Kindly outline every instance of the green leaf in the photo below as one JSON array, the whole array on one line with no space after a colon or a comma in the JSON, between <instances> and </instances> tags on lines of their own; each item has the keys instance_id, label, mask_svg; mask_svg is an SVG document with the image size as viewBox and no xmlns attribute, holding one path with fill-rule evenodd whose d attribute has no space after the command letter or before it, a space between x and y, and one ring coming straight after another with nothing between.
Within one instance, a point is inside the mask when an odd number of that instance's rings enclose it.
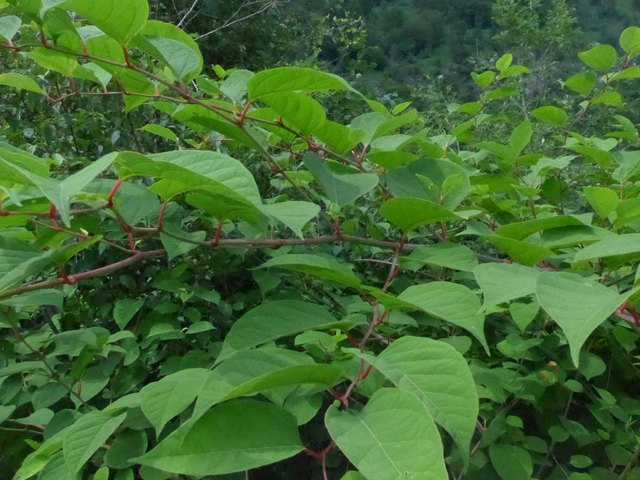
<instances>
[{"instance_id":1,"label":"green leaf","mask_svg":"<svg viewBox=\"0 0 640 480\"><path fill-rule=\"evenodd\" d=\"M495 443L489 447L489 455L492 464L498 474L502 480L529 480L533 472L533 463L530 455L528 451L518 446Z\"/></svg>"},{"instance_id":2,"label":"green leaf","mask_svg":"<svg viewBox=\"0 0 640 480\"><path fill-rule=\"evenodd\" d=\"M199 48L193 38L175 25L150 19L139 32L137 36L133 38L132 45L154 57L173 70L180 80L186 83L191 81L201 72L203 65L203 59Z\"/></svg>"},{"instance_id":3,"label":"green leaf","mask_svg":"<svg viewBox=\"0 0 640 480\"><path fill-rule=\"evenodd\" d=\"M613 289L584 278L580 275L564 272L544 272L539 275L536 290L536 296L540 305L559 326L563 331L568 341L574 365L578 366L579 362L580 349L590 334L616 310L629 296L633 291L620 295Z\"/></svg>"},{"instance_id":4,"label":"green leaf","mask_svg":"<svg viewBox=\"0 0 640 480\"><path fill-rule=\"evenodd\" d=\"M444 242L421 247L415 250L407 257L403 257L408 264L418 262L427 265L432 265L462 271L471 272L478 264L476 254L466 246L448 242Z\"/></svg>"},{"instance_id":5,"label":"green leaf","mask_svg":"<svg viewBox=\"0 0 640 480\"><path fill-rule=\"evenodd\" d=\"M263 71L258 73L247 82L247 92L250 99L255 100L266 95L277 93L288 93L292 92L303 93L319 92L347 90L355 91L345 80L338 76L331 74L307 68L297 67L280 67Z\"/></svg>"},{"instance_id":6,"label":"green leaf","mask_svg":"<svg viewBox=\"0 0 640 480\"><path fill-rule=\"evenodd\" d=\"M494 71L485 71L480 74L473 72L470 74L475 84L482 89L485 89L491 85L495 79L496 75Z\"/></svg>"},{"instance_id":7,"label":"green leaf","mask_svg":"<svg viewBox=\"0 0 640 480\"><path fill-rule=\"evenodd\" d=\"M484 316L481 312L481 305L477 296L465 286L458 284L446 282L432 282L424 284L412 286L403 291L397 298L402 301L412 305L428 314L461 327L470 332L483 346L487 352L489 351L484 332Z\"/></svg>"},{"instance_id":8,"label":"green leaf","mask_svg":"<svg viewBox=\"0 0 640 480\"><path fill-rule=\"evenodd\" d=\"M364 173L342 174L334 173L316 153L306 153L303 158L304 164L311 172L326 194L327 198L341 207L352 203L357 199L373 190L378 185L379 177L375 174Z\"/></svg>"},{"instance_id":9,"label":"green leaf","mask_svg":"<svg viewBox=\"0 0 640 480\"><path fill-rule=\"evenodd\" d=\"M292 391L300 386L291 385L291 381L286 376L282 376L277 372L286 371L294 367L315 365L309 356L299 352L281 348L263 347L255 350L240 350L216 367L207 378L198 396L190 422L198 418L215 405L223 401L242 395L252 395L260 392L254 389L262 387L267 382L271 388L279 385L290 386ZM294 382L301 384L306 382L296 377ZM189 423L180 428L190 428ZM315 379L311 379L311 383L315 383ZM321 372L322 376L327 372Z\"/></svg>"},{"instance_id":10,"label":"green leaf","mask_svg":"<svg viewBox=\"0 0 640 480\"><path fill-rule=\"evenodd\" d=\"M546 247L527 242L493 234L481 235L482 238L492 244L499 249L504 252L515 261L524 265L533 265L554 255L553 251Z\"/></svg>"},{"instance_id":11,"label":"green leaf","mask_svg":"<svg viewBox=\"0 0 640 480\"><path fill-rule=\"evenodd\" d=\"M0 17L0 37L2 37L6 40L10 42L13 38L18 32L22 24L22 20L20 18L13 15L8 16Z\"/></svg>"},{"instance_id":12,"label":"green leaf","mask_svg":"<svg viewBox=\"0 0 640 480\"><path fill-rule=\"evenodd\" d=\"M416 198L410 198L402 197L388 200L380 207L380 214L390 222L398 226L406 232L413 230L421 226L454 220L459 220L462 218L445 207L432 201Z\"/></svg>"},{"instance_id":13,"label":"green leaf","mask_svg":"<svg viewBox=\"0 0 640 480\"><path fill-rule=\"evenodd\" d=\"M518 156L530 142L532 134L533 133L531 123L529 120L525 120L516 127L512 132L509 139L509 146L513 152Z\"/></svg>"},{"instance_id":14,"label":"green leaf","mask_svg":"<svg viewBox=\"0 0 640 480\"><path fill-rule=\"evenodd\" d=\"M173 433L148 453L135 460L139 463L168 472L194 476L219 475L252 469L291 457L304 449L299 436L295 417L283 409L272 404L250 400L235 400L212 408L205 414L188 430L181 429Z\"/></svg>"},{"instance_id":15,"label":"green leaf","mask_svg":"<svg viewBox=\"0 0 640 480\"><path fill-rule=\"evenodd\" d=\"M0 304L19 308L40 307L46 305L56 306L59 310L63 308L64 297L61 291L52 289L44 289L24 293L22 294L13 296L6 299L0 300Z\"/></svg>"},{"instance_id":16,"label":"green leaf","mask_svg":"<svg viewBox=\"0 0 640 480\"><path fill-rule=\"evenodd\" d=\"M591 100L591 105L603 104L613 106L621 106L623 103L622 97L620 93L610 88L594 96Z\"/></svg>"},{"instance_id":17,"label":"green leaf","mask_svg":"<svg viewBox=\"0 0 640 480\"><path fill-rule=\"evenodd\" d=\"M323 307L307 302L292 300L277 300L264 303L252 309L234 322L225 339L222 350L217 359L216 363L220 363L238 351L252 348L283 337L291 336L304 331L313 329L322 330L335 327L339 324L333 316Z\"/></svg>"},{"instance_id":18,"label":"green leaf","mask_svg":"<svg viewBox=\"0 0 640 480\"><path fill-rule=\"evenodd\" d=\"M294 128L304 135L316 134L316 132L320 131L327 119L325 111L320 103L304 94L295 92L280 92L261 96L259 100L270 107L281 116L285 124Z\"/></svg>"},{"instance_id":19,"label":"green leaf","mask_svg":"<svg viewBox=\"0 0 640 480\"><path fill-rule=\"evenodd\" d=\"M588 96L596 85L597 81L597 77L595 73L591 71L586 71L574 75L566 80L563 84L567 87L583 96Z\"/></svg>"},{"instance_id":20,"label":"green leaf","mask_svg":"<svg viewBox=\"0 0 640 480\"><path fill-rule=\"evenodd\" d=\"M338 262L335 258L327 256L322 256L318 254L285 254L273 258L262 264L257 268L271 268L275 267L307 274L319 278L354 287L358 287L361 283L359 278L352 271L350 265Z\"/></svg>"},{"instance_id":21,"label":"green leaf","mask_svg":"<svg viewBox=\"0 0 640 480\"><path fill-rule=\"evenodd\" d=\"M486 263L477 266L474 271L475 278L483 292L484 296L484 309L501 304L511 300L526 296L531 295L535 292L536 283L539 273L536 269L516 264L502 263Z\"/></svg>"},{"instance_id":22,"label":"green leaf","mask_svg":"<svg viewBox=\"0 0 640 480\"><path fill-rule=\"evenodd\" d=\"M129 460L142 455L146 452L148 441L146 431L127 430L118 434L105 455L105 463L110 467L116 469L124 469L133 466L134 463Z\"/></svg>"},{"instance_id":23,"label":"green leaf","mask_svg":"<svg viewBox=\"0 0 640 480\"><path fill-rule=\"evenodd\" d=\"M590 245L578 251L573 258L573 262L588 261L615 256L634 254L640 253L640 234L624 234L617 236L611 236Z\"/></svg>"},{"instance_id":24,"label":"green leaf","mask_svg":"<svg viewBox=\"0 0 640 480\"><path fill-rule=\"evenodd\" d=\"M0 85L3 85L11 87L25 90L41 94L45 94L44 90L40 86L36 81L29 76L17 73L5 73L0 75Z\"/></svg>"},{"instance_id":25,"label":"green leaf","mask_svg":"<svg viewBox=\"0 0 640 480\"><path fill-rule=\"evenodd\" d=\"M25 457L12 480L27 480L31 478L42 471L46 466L58 453L62 449L64 436L68 430L67 428L50 438L44 441L36 450Z\"/></svg>"},{"instance_id":26,"label":"green leaf","mask_svg":"<svg viewBox=\"0 0 640 480\"><path fill-rule=\"evenodd\" d=\"M320 213L321 208L317 205L309 202L297 201L286 201L278 203L258 205L258 209L264 214L275 219L288 227L300 238L304 237L302 230L306 224Z\"/></svg>"},{"instance_id":27,"label":"green leaf","mask_svg":"<svg viewBox=\"0 0 640 480\"><path fill-rule=\"evenodd\" d=\"M618 195L615 191L605 187L591 186L583 188L584 195L587 200L598 216L605 218L616 209L620 202Z\"/></svg>"},{"instance_id":28,"label":"green leaf","mask_svg":"<svg viewBox=\"0 0 640 480\"><path fill-rule=\"evenodd\" d=\"M539 218L522 222L516 222L501 226L495 230L498 235L511 238L518 240L523 240L533 234L544 230L568 226L582 226L585 224L573 216L563 215L558 215L553 217Z\"/></svg>"},{"instance_id":29,"label":"green leaf","mask_svg":"<svg viewBox=\"0 0 640 480\"><path fill-rule=\"evenodd\" d=\"M196 398L210 372L201 368L183 369L167 376L156 382L151 383L142 388L140 392L140 405L143 412L155 428L158 439L166 424L173 418L184 411Z\"/></svg>"},{"instance_id":30,"label":"green leaf","mask_svg":"<svg viewBox=\"0 0 640 480\"><path fill-rule=\"evenodd\" d=\"M606 72L616 65L618 58L617 51L613 46L606 44L599 44L588 50L578 53L579 59L588 66L602 72Z\"/></svg>"},{"instance_id":31,"label":"green leaf","mask_svg":"<svg viewBox=\"0 0 640 480\"><path fill-rule=\"evenodd\" d=\"M540 310L540 306L535 301L527 304L515 302L510 304L509 308L509 312L512 318L523 333L529 325L535 318Z\"/></svg>"},{"instance_id":32,"label":"green leaf","mask_svg":"<svg viewBox=\"0 0 640 480\"><path fill-rule=\"evenodd\" d=\"M496 61L495 65L497 70L501 72L510 66L511 66L513 60L513 56L511 53L507 53L502 56Z\"/></svg>"},{"instance_id":33,"label":"green leaf","mask_svg":"<svg viewBox=\"0 0 640 480\"><path fill-rule=\"evenodd\" d=\"M127 325L137 312L141 309L145 302L144 298L135 299L129 298L116 300L113 310L113 316L116 323L119 326L120 330L124 330Z\"/></svg>"},{"instance_id":34,"label":"green leaf","mask_svg":"<svg viewBox=\"0 0 640 480\"><path fill-rule=\"evenodd\" d=\"M164 247L167 251L168 260L171 261L177 257L185 254L199 247L199 242L205 241L206 237L206 232L202 231L190 232L185 232L167 224L163 226L163 231L160 235L160 239ZM190 241L183 241L175 236L185 239Z\"/></svg>"},{"instance_id":35,"label":"green leaf","mask_svg":"<svg viewBox=\"0 0 640 480\"><path fill-rule=\"evenodd\" d=\"M376 391L362 411L340 411L335 404L328 409L325 418L326 427L338 447L368 480L398 480L410 478L420 479L444 480L449 479L444 461L442 445L439 433L427 408L416 396L398 389L385 388Z\"/></svg>"},{"instance_id":36,"label":"green leaf","mask_svg":"<svg viewBox=\"0 0 640 480\"><path fill-rule=\"evenodd\" d=\"M161 137L165 139L175 143L179 143L179 139L177 135L173 131L166 127L156 124L150 123L138 129L141 131L144 131Z\"/></svg>"},{"instance_id":37,"label":"green leaf","mask_svg":"<svg viewBox=\"0 0 640 480\"><path fill-rule=\"evenodd\" d=\"M531 111L530 113L536 118L542 122L557 126L561 126L566 124L568 117L566 111L558 107L552 106L542 106Z\"/></svg>"},{"instance_id":38,"label":"green leaf","mask_svg":"<svg viewBox=\"0 0 640 480\"><path fill-rule=\"evenodd\" d=\"M71 426L64 438L63 445L64 458L70 475L75 475L91 457L105 442L124 420L126 412L116 416L112 413L104 411L94 411L84 415Z\"/></svg>"},{"instance_id":39,"label":"green leaf","mask_svg":"<svg viewBox=\"0 0 640 480\"><path fill-rule=\"evenodd\" d=\"M122 44L125 45L143 28L149 15L149 4L147 0L105 0L97 2L82 0L67 0L63 6L86 18L90 22L104 32Z\"/></svg>"},{"instance_id":40,"label":"green leaf","mask_svg":"<svg viewBox=\"0 0 640 480\"><path fill-rule=\"evenodd\" d=\"M465 458L468 458L470 444L476 424L479 407L479 403L474 381L466 361L453 347L443 342L431 339L405 336L392 343L373 361L374 366L399 388L413 394L419 398L429 411L437 424L441 425L453 438Z\"/></svg>"},{"instance_id":41,"label":"green leaf","mask_svg":"<svg viewBox=\"0 0 640 480\"><path fill-rule=\"evenodd\" d=\"M621 34L619 38L619 43L622 48L629 56L631 58L640 54L640 27L636 26L632 26L625 29Z\"/></svg>"}]
</instances>

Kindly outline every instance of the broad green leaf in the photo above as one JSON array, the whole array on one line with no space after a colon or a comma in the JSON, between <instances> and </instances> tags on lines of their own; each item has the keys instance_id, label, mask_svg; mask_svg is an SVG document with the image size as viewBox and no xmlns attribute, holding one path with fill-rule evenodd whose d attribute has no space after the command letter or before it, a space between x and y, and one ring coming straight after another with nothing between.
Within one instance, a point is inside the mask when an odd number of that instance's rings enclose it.
<instances>
[{"instance_id":1,"label":"broad green leaf","mask_svg":"<svg viewBox=\"0 0 640 480\"><path fill-rule=\"evenodd\" d=\"M2 37L6 40L10 42L19 30L22 24L22 20L20 18L13 15L6 16L0 17L0 37Z\"/></svg>"},{"instance_id":2,"label":"broad green leaf","mask_svg":"<svg viewBox=\"0 0 640 480\"><path fill-rule=\"evenodd\" d=\"M114 416L114 414L103 411L94 411L84 415L71 426L64 438L63 445L64 458L67 465L68 470L71 475L75 475L91 457L105 442L124 420L126 413Z\"/></svg>"},{"instance_id":3,"label":"broad green leaf","mask_svg":"<svg viewBox=\"0 0 640 480\"><path fill-rule=\"evenodd\" d=\"M501 72L511 66L513 60L513 56L511 53L507 53L502 56L496 61L495 65L497 70Z\"/></svg>"},{"instance_id":4,"label":"broad green leaf","mask_svg":"<svg viewBox=\"0 0 640 480\"><path fill-rule=\"evenodd\" d=\"M614 190L605 187L591 186L583 188L584 195L587 200L598 216L605 218L616 209L620 202L618 195Z\"/></svg>"},{"instance_id":5,"label":"broad green leaf","mask_svg":"<svg viewBox=\"0 0 640 480\"><path fill-rule=\"evenodd\" d=\"M51 460L62 449L64 436L69 429L67 428L50 438L44 441L36 450L25 457L12 480L27 480L31 478L42 471Z\"/></svg>"},{"instance_id":6,"label":"broad green leaf","mask_svg":"<svg viewBox=\"0 0 640 480\"><path fill-rule=\"evenodd\" d=\"M429 159L414 161L405 167L395 168L389 172L386 178L389 189L396 197L413 197L428 200L450 209L456 208L466 197L471 191L469 176L463 168L451 161Z\"/></svg>"},{"instance_id":7,"label":"broad green leaf","mask_svg":"<svg viewBox=\"0 0 640 480\"><path fill-rule=\"evenodd\" d=\"M558 107L552 106L542 106L531 111L530 113L537 119L549 124L557 126L565 125L568 119L568 115L566 111Z\"/></svg>"},{"instance_id":8,"label":"broad green leaf","mask_svg":"<svg viewBox=\"0 0 640 480\"><path fill-rule=\"evenodd\" d=\"M381 215L390 222L398 226L406 232L410 231L421 226L448 221L461 219L461 217L442 205L427 200L416 198L408 198L404 197L391 199L382 204L380 211Z\"/></svg>"},{"instance_id":9,"label":"broad green leaf","mask_svg":"<svg viewBox=\"0 0 640 480\"><path fill-rule=\"evenodd\" d=\"M49 70L60 73L68 77L74 76L79 65L75 56L42 47L38 47L28 53L28 57L42 67Z\"/></svg>"},{"instance_id":10,"label":"broad green leaf","mask_svg":"<svg viewBox=\"0 0 640 480\"><path fill-rule=\"evenodd\" d=\"M554 217L539 218L522 222L511 223L501 226L496 229L496 234L506 237L512 238L518 240L523 240L533 234L544 230L568 226L581 226L585 224L575 217L564 215L552 216Z\"/></svg>"},{"instance_id":11,"label":"broad green leaf","mask_svg":"<svg viewBox=\"0 0 640 480\"><path fill-rule=\"evenodd\" d=\"M363 173L341 174L334 173L316 153L306 153L303 158L304 165L311 171L315 179L319 183L329 200L342 207L351 203L360 197L368 193L378 185L379 179L376 174Z\"/></svg>"},{"instance_id":12,"label":"broad green leaf","mask_svg":"<svg viewBox=\"0 0 640 480\"><path fill-rule=\"evenodd\" d=\"M132 45L151 55L173 70L176 75L185 83L194 79L202 70L203 60L200 50L193 38L175 25L155 20L149 20L133 39Z\"/></svg>"},{"instance_id":13,"label":"broad green leaf","mask_svg":"<svg viewBox=\"0 0 640 480\"><path fill-rule=\"evenodd\" d=\"M610 82L629 79L635 79L640 78L640 66L634 64L633 66L625 68L613 74L610 78Z\"/></svg>"},{"instance_id":14,"label":"broad green leaf","mask_svg":"<svg viewBox=\"0 0 640 480\"><path fill-rule=\"evenodd\" d=\"M513 320L523 333L529 325L535 318L540 310L540 306L534 301L527 304L515 302L510 304L509 308L509 312Z\"/></svg>"},{"instance_id":15,"label":"broad green leaf","mask_svg":"<svg viewBox=\"0 0 640 480\"><path fill-rule=\"evenodd\" d=\"M104 0L99 2L95 1L77 0L67 0L63 6L74 11L85 18L94 25L107 34L122 44L125 45L143 28L149 15L149 4L147 0Z\"/></svg>"},{"instance_id":16,"label":"broad green leaf","mask_svg":"<svg viewBox=\"0 0 640 480\"><path fill-rule=\"evenodd\" d=\"M633 291L620 295L613 289L584 278L579 275L566 272L544 272L539 275L536 288L536 295L538 302L554 321L561 327L568 341L574 365L578 366L581 347L592 332L614 312L629 296Z\"/></svg>"},{"instance_id":17,"label":"broad green leaf","mask_svg":"<svg viewBox=\"0 0 640 480\"><path fill-rule=\"evenodd\" d=\"M131 298L116 300L113 310L113 316L116 323L119 327L123 331L129 322L142 307L145 302L144 298L135 299Z\"/></svg>"},{"instance_id":18,"label":"broad green leaf","mask_svg":"<svg viewBox=\"0 0 640 480\"><path fill-rule=\"evenodd\" d=\"M143 430L139 431L135 430L126 430L118 434L105 455L104 460L109 467L116 469L122 469L127 468L133 465L130 459L137 457L145 453L148 443L147 436L147 432Z\"/></svg>"},{"instance_id":19,"label":"broad green leaf","mask_svg":"<svg viewBox=\"0 0 640 480\"><path fill-rule=\"evenodd\" d=\"M597 83L597 77L595 73L591 71L587 71L576 74L567 79L564 83L565 86L578 93L583 96L588 96L596 85Z\"/></svg>"},{"instance_id":20,"label":"broad green leaf","mask_svg":"<svg viewBox=\"0 0 640 480\"><path fill-rule=\"evenodd\" d=\"M286 201L281 203L265 204L259 205L258 209L264 214L275 219L288 227L300 238L304 237L302 230L306 224L320 213L320 206L309 202L297 201Z\"/></svg>"},{"instance_id":21,"label":"broad green leaf","mask_svg":"<svg viewBox=\"0 0 640 480\"><path fill-rule=\"evenodd\" d=\"M261 96L260 101L266 104L281 116L284 123L306 135L314 134L321 129L327 119L325 111L321 104L317 101L304 94L295 92L280 92Z\"/></svg>"},{"instance_id":22,"label":"broad green leaf","mask_svg":"<svg viewBox=\"0 0 640 480\"><path fill-rule=\"evenodd\" d=\"M38 476L38 480L58 480L62 479L67 480L78 480L81 476L80 472L74 475L70 474L62 452L59 452L52 457L42 470Z\"/></svg>"},{"instance_id":23,"label":"broad green leaf","mask_svg":"<svg viewBox=\"0 0 640 480\"><path fill-rule=\"evenodd\" d=\"M624 234L622 235L609 237L587 246L576 253L573 259L574 262L587 261L594 260L602 258L640 253L640 234Z\"/></svg>"},{"instance_id":24,"label":"broad green leaf","mask_svg":"<svg viewBox=\"0 0 640 480\"><path fill-rule=\"evenodd\" d=\"M24 293L19 295L13 296L6 299L0 300L0 304L19 308L40 307L46 305L50 305L62 309L64 297L61 291L52 289L44 289Z\"/></svg>"},{"instance_id":25,"label":"broad green leaf","mask_svg":"<svg viewBox=\"0 0 640 480\"><path fill-rule=\"evenodd\" d=\"M190 422L200 417L213 406L234 396L233 391L238 396L258 393L255 389L266 381L271 382L272 387L278 382L285 382L284 385L290 385L286 377L278 376L277 372L294 367L314 365L313 360L305 354L296 351L280 348L264 347L258 349L238 351L215 368L207 378L198 396ZM182 428L189 429L191 424L186 423ZM272 374L276 374L276 378L269 379ZM295 385L291 388L296 389Z\"/></svg>"},{"instance_id":26,"label":"broad green leaf","mask_svg":"<svg viewBox=\"0 0 640 480\"><path fill-rule=\"evenodd\" d=\"M496 75L494 71L486 71L479 74L475 72L471 72L471 76L475 84L482 89L485 89L491 85L495 79Z\"/></svg>"},{"instance_id":27,"label":"broad green leaf","mask_svg":"<svg viewBox=\"0 0 640 480\"><path fill-rule=\"evenodd\" d=\"M154 427L158 438L166 424L173 418L183 412L196 398L204 384L210 371L202 368L191 368L182 370L167 376L158 381L146 385L140 392L140 405L143 412Z\"/></svg>"},{"instance_id":28,"label":"broad green leaf","mask_svg":"<svg viewBox=\"0 0 640 480\"><path fill-rule=\"evenodd\" d=\"M335 404L328 409L325 418L326 427L338 447L368 480L386 480L417 479L444 480L449 479L444 461L441 438L428 409L417 397L412 394L398 389L386 388L376 391L362 411L340 411Z\"/></svg>"},{"instance_id":29,"label":"broad green leaf","mask_svg":"<svg viewBox=\"0 0 640 480\"><path fill-rule=\"evenodd\" d=\"M390 134L402 126L414 123L417 118L417 111L411 110L401 115L395 116L385 112L371 112L360 115L352 121L350 126L353 130L362 131L361 142L365 144L371 144L373 140Z\"/></svg>"},{"instance_id":30,"label":"broad green leaf","mask_svg":"<svg viewBox=\"0 0 640 480\"><path fill-rule=\"evenodd\" d=\"M45 94L44 90L40 86L34 79L26 75L21 74L17 73L4 73L0 75L0 85L8 86L13 88L17 88L37 93Z\"/></svg>"},{"instance_id":31,"label":"broad green leaf","mask_svg":"<svg viewBox=\"0 0 640 480\"><path fill-rule=\"evenodd\" d=\"M619 40L620 45L625 52L632 58L640 53L640 27L636 26L632 26L625 29L620 35Z\"/></svg>"},{"instance_id":32,"label":"broad green leaf","mask_svg":"<svg viewBox=\"0 0 640 480\"><path fill-rule=\"evenodd\" d=\"M476 424L479 407L475 384L466 361L451 345L433 339L404 336L392 343L373 361L374 367L384 375L399 388L417 396L428 409L436 423L442 426L453 438L464 457L468 458L470 444Z\"/></svg>"},{"instance_id":33,"label":"broad green leaf","mask_svg":"<svg viewBox=\"0 0 640 480\"><path fill-rule=\"evenodd\" d=\"M448 242L443 242L421 247L415 250L407 257L403 257L407 264L411 264L417 262L428 265L432 265L451 269L470 272L479 264L475 253L466 246Z\"/></svg>"},{"instance_id":34,"label":"broad green leaf","mask_svg":"<svg viewBox=\"0 0 640 480\"><path fill-rule=\"evenodd\" d=\"M536 283L539 273L536 269L516 264L502 263L484 263L475 268L474 273L476 280L483 292L485 310L489 307L501 304L525 296L532 295L535 291Z\"/></svg>"},{"instance_id":35,"label":"broad green leaf","mask_svg":"<svg viewBox=\"0 0 640 480\"><path fill-rule=\"evenodd\" d=\"M276 300L259 305L251 310L234 322L225 339L222 350L217 359L217 363L221 362L237 351L252 348L286 336L291 336L304 331L314 329L322 330L336 326L339 322L323 307L307 302L292 300Z\"/></svg>"},{"instance_id":36,"label":"broad green leaf","mask_svg":"<svg viewBox=\"0 0 640 480\"><path fill-rule=\"evenodd\" d=\"M511 134L509 140L509 146L517 155L521 155L520 154L529 143L531 139L532 133L532 128L530 120L525 120L514 129Z\"/></svg>"},{"instance_id":37,"label":"broad green leaf","mask_svg":"<svg viewBox=\"0 0 640 480\"><path fill-rule=\"evenodd\" d=\"M510 445L495 443L489 447L489 457L494 468L502 480L529 480L533 472L533 464L530 453L523 448L515 445Z\"/></svg>"},{"instance_id":38,"label":"broad green leaf","mask_svg":"<svg viewBox=\"0 0 640 480\"><path fill-rule=\"evenodd\" d=\"M447 282L440 282L436 281L424 284L411 286L402 292L397 298L402 301L411 304L417 309L421 310L428 314L463 328L471 333L483 346L487 352L489 351L484 332L484 316L481 312L481 305L477 296L469 289L463 285Z\"/></svg>"},{"instance_id":39,"label":"broad green leaf","mask_svg":"<svg viewBox=\"0 0 640 480\"><path fill-rule=\"evenodd\" d=\"M280 461L295 455L303 449L299 435L295 417L283 409L272 404L245 399L231 401L213 408L205 414L188 430L177 430L148 453L135 460L139 463L168 472L195 476L220 475L247 470Z\"/></svg>"},{"instance_id":40,"label":"broad green leaf","mask_svg":"<svg viewBox=\"0 0 640 480\"><path fill-rule=\"evenodd\" d=\"M34 248L30 243L7 238L0 236L0 290L10 287L20 282L29 276L49 266L53 263L50 252L41 252Z\"/></svg>"},{"instance_id":41,"label":"broad green leaf","mask_svg":"<svg viewBox=\"0 0 640 480\"><path fill-rule=\"evenodd\" d=\"M177 257L185 254L199 247L198 242L203 242L206 238L206 232L202 231L190 232L184 232L174 227L164 224L162 233L160 235L160 239L167 252L167 257L170 262ZM186 240L181 240L175 236L177 236Z\"/></svg>"},{"instance_id":42,"label":"broad green leaf","mask_svg":"<svg viewBox=\"0 0 640 480\"><path fill-rule=\"evenodd\" d=\"M289 386L298 389L305 384L313 384L322 385L324 389L333 386L343 375L343 371L339 368L333 365L321 364L310 364L308 365L299 365L287 367L263 374L238 386L224 395L220 401L226 401L243 396L249 396L281 387Z\"/></svg>"},{"instance_id":43,"label":"broad green leaf","mask_svg":"<svg viewBox=\"0 0 640 480\"><path fill-rule=\"evenodd\" d=\"M255 204L262 203L258 188L252 175L239 161L228 156L217 152L190 150L183 150L151 155L149 156L157 165L158 176L177 183L192 183L196 181L195 176L201 176L218 182Z\"/></svg>"},{"instance_id":44,"label":"broad green leaf","mask_svg":"<svg viewBox=\"0 0 640 480\"><path fill-rule=\"evenodd\" d=\"M345 80L338 76L308 68L296 67L280 67L272 69L266 70L258 73L247 82L247 91L249 96L253 101L263 96L276 93L288 93L292 92L303 93L320 92L346 90L355 91Z\"/></svg>"},{"instance_id":45,"label":"broad green leaf","mask_svg":"<svg viewBox=\"0 0 640 480\"><path fill-rule=\"evenodd\" d=\"M508 255L513 260L524 265L530 266L535 264L554 255L553 251L546 247L524 241L493 234L481 235L481 237Z\"/></svg>"},{"instance_id":46,"label":"broad green leaf","mask_svg":"<svg viewBox=\"0 0 640 480\"><path fill-rule=\"evenodd\" d=\"M334 282L354 287L358 287L361 283L360 280L353 272L350 265L338 262L335 258L318 254L284 254L273 258L262 264L257 268L272 268L274 267L299 272Z\"/></svg>"},{"instance_id":47,"label":"broad green leaf","mask_svg":"<svg viewBox=\"0 0 640 480\"><path fill-rule=\"evenodd\" d=\"M215 152L185 150L146 156L129 152L118 153L114 164L121 177L138 176L148 176L161 179L149 188L167 200L188 191L187 202L221 219L242 218L258 226L262 217L256 206L262 202L253 175L238 161L225 155Z\"/></svg>"},{"instance_id":48,"label":"broad green leaf","mask_svg":"<svg viewBox=\"0 0 640 480\"><path fill-rule=\"evenodd\" d=\"M579 59L588 66L602 72L606 72L616 65L618 58L617 52L613 46L605 44L599 44L588 50L578 53Z\"/></svg>"},{"instance_id":49,"label":"broad green leaf","mask_svg":"<svg viewBox=\"0 0 640 480\"><path fill-rule=\"evenodd\" d=\"M138 129L158 136L175 143L179 143L179 139L177 135L173 131L166 127L156 124L150 123Z\"/></svg>"},{"instance_id":50,"label":"broad green leaf","mask_svg":"<svg viewBox=\"0 0 640 480\"><path fill-rule=\"evenodd\" d=\"M595 105L599 104L615 106L621 106L623 103L622 97L620 93L610 88L594 96L591 100L591 105Z\"/></svg>"}]
</instances>

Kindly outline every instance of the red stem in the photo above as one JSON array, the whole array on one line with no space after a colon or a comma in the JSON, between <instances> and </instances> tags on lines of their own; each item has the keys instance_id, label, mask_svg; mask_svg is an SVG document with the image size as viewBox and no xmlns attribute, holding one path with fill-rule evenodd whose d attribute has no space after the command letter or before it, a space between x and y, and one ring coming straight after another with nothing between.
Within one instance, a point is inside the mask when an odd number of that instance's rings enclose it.
<instances>
[{"instance_id":1,"label":"red stem","mask_svg":"<svg viewBox=\"0 0 640 480\"><path fill-rule=\"evenodd\" d=\"M113 200L116 193L125 180L121 178L115 183L110 192L107 198L107 207L109 208L113 207Z\"/></svg>"}]
</instances>

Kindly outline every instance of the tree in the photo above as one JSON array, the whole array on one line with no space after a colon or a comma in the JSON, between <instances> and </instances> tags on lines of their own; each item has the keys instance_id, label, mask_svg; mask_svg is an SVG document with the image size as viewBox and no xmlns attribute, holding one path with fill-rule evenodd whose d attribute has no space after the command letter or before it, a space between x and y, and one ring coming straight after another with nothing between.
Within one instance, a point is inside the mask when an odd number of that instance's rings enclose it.
<instances>
[{"instance_id":1,"label":"tree","mask_svg":"<svg viewBox=\"0 0 640 480\"><path fill-rule=\"evenodd\" d=\"M477 101L451 106L453 128L449 134L429 136L407 102L391 109L366 98L341 77L306 67L279 67L256 72L216 68L216 79L202 74L204 62L195 41L174 25L150 19L147 0L15 2L0 20L1 48L32 67L0 74L0 84L13 95L66 106L69 100L122 101L120 110L148 123L137 133L159 137L163 152L115 149L85 161L72 153L57 163L6 143L0 143L0 333L0 435L3 469L16 479L91 478L95 479L262 478L495 478L624 477L637 474L636 380L638 228L639 134L631 121L617 114L617 128L587 138L580 129L597 108L615 113L623 100L615 85L640 77L632 62L640 53L640 26L623 31L619 48L602 44L579 53L584 69L563 82L580 99L575 109L545 104L516 119L499 112L504 100L520 95L513 83L529 71L508 54L472 78L482 93ZM324 104L360 105L344 124L328 117Z\"/></svg>"}]
</instances>

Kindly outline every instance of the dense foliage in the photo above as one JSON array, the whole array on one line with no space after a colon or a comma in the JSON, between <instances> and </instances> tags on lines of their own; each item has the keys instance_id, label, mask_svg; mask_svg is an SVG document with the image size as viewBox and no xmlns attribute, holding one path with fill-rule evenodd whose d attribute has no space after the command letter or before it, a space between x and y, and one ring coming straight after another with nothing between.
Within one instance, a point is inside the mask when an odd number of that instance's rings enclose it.
<instances>
[{"instance_id":1,"label":"dense foliage","mask_svg":"<svg viewBox=\"0 0 640 480\"><path fill-rule=\"evenodd\" d=\"M155 19L148 0L0 0L0 46L7 71L0 76L3 93L0 165L0 475L17 480L248 478L374 480L409 479L640 479L638 421L638 263L640 259L640 137L634 122L624 115L625 87L640 78L640 26L624 29L617 45L600 44L579 53L580 70L533 89L530 82L546 64L532 52L533 69L515 63L511 53L470 76L480 94L476 100L449 106L445 134L424 128L429 122L403 101L391 107L366 97L340 76L301 66L252 71L217 67L209 77L199 45L178 26Z\"/></svg>"}]
</instances>

